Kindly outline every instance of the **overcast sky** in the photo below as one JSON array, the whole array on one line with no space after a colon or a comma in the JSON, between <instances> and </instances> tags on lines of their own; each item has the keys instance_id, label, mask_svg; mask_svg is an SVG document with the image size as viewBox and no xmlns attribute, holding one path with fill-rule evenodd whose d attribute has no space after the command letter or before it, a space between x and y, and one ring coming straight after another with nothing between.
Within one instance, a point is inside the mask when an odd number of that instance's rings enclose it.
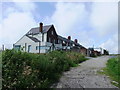
<instances>
[{"instance_id":1,"label":"overcast sky","mask_svg":"<svg viewBox=\"0 0 120 90\"><path fill-rule=\"evenodd\" d=\"M49 25L53 24L54 25L56 30L59 35L66 37L70 35L72 38L72 40L77 39L79 43L87 48L90 47L100 47L107 49L110 53L117 53L118 51L118 6L117 2L30 2L27 0L28 2L4 2L0 3L0 7L3 6L0 10L1 12L2 10L2 20L0 17L0 45L4 44L9 46L16 42L18 40L27 32L32 28L34 27L38 27L40 22L43 22L44 25Z\"/></svg>"}]
</instances>

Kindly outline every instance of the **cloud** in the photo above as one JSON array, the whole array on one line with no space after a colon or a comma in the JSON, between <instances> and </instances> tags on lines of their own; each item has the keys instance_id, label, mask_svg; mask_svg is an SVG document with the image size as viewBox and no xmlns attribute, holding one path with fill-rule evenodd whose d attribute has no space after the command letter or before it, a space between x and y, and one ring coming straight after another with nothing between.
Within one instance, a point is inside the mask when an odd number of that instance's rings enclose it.
<instances>
[{"instance_id":1,"label":"cloud","mask_svg":"<svg viewBox=\"0 0 120 90\"><path fill-rule=\"evenodd\" d=\"M102 48L109 50L110 53L114 53L114 54L118 53L118 34L116 34L114 35L105 42L100 45L100 47L104 47Z\"/></svg>"},{"instance_id":2,"label":"cloud","mask_svg":"<svg viewBox=\"0 0 120 90\"><path fill-rule=\"evenodd\" d=\"M52 16L50 17L47 16L44 21L45 22L48 24L50 24L52 22L54 25L58 34L67 38L68 35L69 37L69 34L72 38L72 40L77 39L78 39L79 43L87 47L89 46L87 45L91 45L91 43L87 43L89 42L93 42L93 40L90 36L89 33L90 35L90 31L87 30L87 32L85 29L87 25L84 24L87 24L89 17L88 18L89 14L86 9L86 7L84 3L68 3L58 2L55 6L56 9ZM87 38L87 42L86 41Z\"/></svg>"},{"instance_id":3,"label":"cloud","mask_svg":"<svg viewBox=\"0 0 120 90\"><path fill-rule=\"evenodd\" d=\"M73 36L72 40L73 39L77 38L80 44L81 44L86 47L90 47L94 45L96 45L96 47L98 47L100 46L109 50L111 51L109 52L117 52L117 40L111 38L113 34L115 37L116 33L117 35L118 27L117 23L118 25L117 19L118 21L117 14L117 3L109 3L111 2L105 3L107 2L102 3L98 2L89 4L89 8L91 9L86 9L86 4L88 3L64 3L58 2L55 7L56 9L56 10L51 17L46 17L45 22L50 23L50 22L54 23L56 29L59 35L66 36L66 37L69 35ZM110 42L112 43L116 42L116 44L110 44ZM111 47L114 47L112 50Z\"/></svg>"},{"instance_id":4,"label":"cloud","mask_svg":"<svg viewBox=\"0 0 120 90\"><path fill-rule=\"evenodd\" d=\"M107 50L111 52L109 53L118 53L118 7L117 3L109 3L111 2L107 3L104 2L100 3L93 3L92 6L92 10L90 18L90 22L93 29L92 33L93 31L96 35L98 40L102 40L103 42L99 45L102 47L106 49L109 49Z\"/></svg>"},{"instance_id":5,"label":"cloud","mask_svg":"<svg viewBox=\"0 0 120 90\"><path fill-rule=\"evenodd\" d=\"M36 20L35 22L34 17L31 11L32 10L36 9L35 8L35 7L30 5L30 8L29 5L28 7L29 3L27 3L28 5L26 6L22 3L21 2L19 6L18 3L14 2L14 3L13 7L9 7L7 8L5 13L3 14L7 14L7 17L6 17L2 19L2 23L0 25L0 33L1 31L0 40L0 45L3 44L7 45L8 47L10 46L18 40L29 30L33 27L37 25ZM19 8L23 10L25 11L20 11ZM15 6L18 5L17 7Z\"/></svg>"},{"instance_id":6,"label":"cloud","mask_svg":"<svg viewBox=\"0 0 120 90\"><path fill-rule=\"evenodd\" d=\"M2 30L3 28L2 33L3 34L2 37L3 37L7 40L4 41L7 41L9 43L15 41L23 35L32 27L36 25L36 24L33 18L30 18L32 17L28 14L30 13L12 13L7 17L9 18L4 19L2 25Z\"/></svg>"},{"instance_id":7,"label":"cloud","mask_svg":"<svg viewBox=\"0 0 120 90\"><path fill-rule=\"evenodd\" d=\"M85 8L84 4L80 3L79 4L75 3L57 3L56 7L56 11L54 13L52 17L52 21L55 23L58 33L62 34L63 35L64 35L70 31L76 32L75 26L77 25L75 24L79 22L79 24L82 23L81 20L82 22L85 17L87 13L85 10ZM73 7L75 8L72 8Z\"/></svg>"},{"instance_id":8,"label":"cloud","mask_svg":"<svg viewBox=\"0 0 120 90\"><path fill-rule=\"evenodd\" d=\"M103 37L106 37L107 35L114 34L117 32L118 28L118 8L117 3L115 3L111 2L113 3L108 2L110 3L100 2L102 3L98 2L100 3L93 3L92 6L92 10L90 18L91 21L91 25L94 29L94 33L95 31L97 35L101 37L99 38Z\"/></svg>"},{"instance_id":9,"label":"cloud","mask_svg":"<svg viewBox=\"0 0 120 90\"><path fill-rule=\"evenodd\" d=\"M79 43L84 46L86 47L90 47L94 45L94 44L99 47L100 46L104 48L109 50L112 54L113 51L113 53L117 52L117 40L116 36L118 32L117 30L118 28L117 7L117 3L102 3L98 2L94 3L89 3L89 7L88 8L88 3L69 3L58 2L55 6L55 10L52 16L50 16L46 15L46 17L43 21L44 25L51 24L51 23L54 24L56 30L59 35L67 37L68 35L72 36L72 40L77 39L78 39ZM1 23L0 26L2 34L0 37L0 43L12 43L12 44L22 37L29 29L37 25L36 21L35 20L34 15L37 12L35 3L31 2L27 2L30 0L26 0L28 1L23 3L21 2L14 2L13 7L10 7L6 9L4 14L8 16L7 17L3 19L2 25ZM38 12L37 15L40 15Z\"/></svg>"},{"instance_id":10,"label":"cloud","mask_svg":"<svg viewBox=\"0 0 120 90\"><path fill-rule=\"evenodd\" d=\"M13 7L15 7L19 10L26 12L31 12L35 10L36 9L36 5L32 2L29 1L31 0L25 0L25 2L14 2L15 6ZM14 1L15 0L13 0L13 1Z\"/></svg>"},{"instance_id":11,"label":"cloud","mask_svg":"<svg viewBox=\"0 0 120 90\"><path fill-rule=\"evenodd\" d=\"M0 14L1 12L0 17L0 24L2 21L2 3L0 1Z\"/></svg>"}]
</instances>

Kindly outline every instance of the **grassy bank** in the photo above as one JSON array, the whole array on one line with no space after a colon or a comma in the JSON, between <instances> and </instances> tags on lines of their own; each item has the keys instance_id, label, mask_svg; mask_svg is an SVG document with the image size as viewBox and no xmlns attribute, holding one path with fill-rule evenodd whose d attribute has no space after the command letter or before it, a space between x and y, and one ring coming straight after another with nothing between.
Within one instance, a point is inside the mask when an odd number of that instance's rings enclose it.
<instances>
[{"instance_id":1,"label":"grassy bank","mask_svg":"<svg viewBox=\"0 0 120 90\"><path fill-rule=\"evenodd\" d=\"M110 76L110 78L114 81L116 81L111 83L118 87L120 87L120 57L118 58L119 57L113 58L112 58L108 60L107 65L107 66L104 70L105 74L109 76ZM116 82L117 82L117 83L116 84Z\"/></svg>"},{"instance_id":2,"label":"grassy bank","mask_svg":"<svg viewBox=\"0 0 120 90\"><path fill-rule=\"evenodd\" d=\"M63 71L69 70L71 66L72 67L77 66L77 64L86 60L84 56L79 54L79 53L72 52L54 51L47 54L32 54L18 51L12 50L7 50L2 53L2 69L3 83L2 81L3 88L11 88L15 87L24 88L49 88L50 85L55 82L58 81Z\"/></svg>"}]
</instances>

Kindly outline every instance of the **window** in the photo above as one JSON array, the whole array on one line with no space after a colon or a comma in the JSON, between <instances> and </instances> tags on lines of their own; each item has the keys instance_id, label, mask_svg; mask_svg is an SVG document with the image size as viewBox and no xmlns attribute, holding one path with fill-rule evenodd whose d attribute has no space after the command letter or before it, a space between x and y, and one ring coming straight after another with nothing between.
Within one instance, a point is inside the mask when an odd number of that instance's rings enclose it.
<instances>
[{"instance_id":1,"label":"window","mask_svg":"<svg viewBox=\"0 0 120 90\"><path fill-rule=\"evenodd\" d=\"M21 46L22 45L16 45L13 47L17 50L20 50Z\"/></svg>"},{"instance_id":2,"label":"window","mask_svg":"<svg viewBox=\"0 0 120 90\"><path fill-rule=\"evenodd\" d=\"M28 52L32 51L31 50L31 45L28 45Z\"/></svg>"},{"instance_id":3,"label":"window","mask_svg":"<svg viewBox=\"0 0 120 90\"><path fill-rule=\"evenodd\" d=\"M47 42L51 42L51 38L49 36L49 41Z\"/></svg>"},{"instance_id":4,"label":"window","mask_svg":"<svg viewBox=\"0 0 120 90\"><path fill-rule=\"evenodd\" d=\"M41 46L40 48L41 50L45 50L47 48L45 46Z\"/></svg>"},{"instance_id":5,"label":"window","mask_svg":"<svg viewBox=\"0 0 120 90\"><path fill-rule=\"evenodd\" d=\"M54 43L57 43L55 41L57 40L54 39Z\"/></svg>"},{"instance_id":6,"label":"window","mask_svg":"<svg viewBox=\"0 0 120 90\"><path fill-rule=\"evenodd\" d=\"M36 50L38 50L38 46L36 46Z\"/></svg>"},{"instance_id":7,"label":"window","mask_svg":"<svg viewBox=\"0 0 120 90\"><path fill-rule=\"evenodd\" d=\"M40 50L50 49L48 48L50 47L44 46L36 46L36 50L39 50L40 47Z\"/></svg>"},{"instance_id":8,"label":"window","mask_svg":"<svg viewBox=\"0 0 120 90\"><path fill-rule=\"evenodd\" d=\"M61 44L63 42L60 40L58 40L58 43Z\"/></svg>"},{"instance_id":9,"label":"window","mask_svg":"<svg viewBox=\"0 0 120 90\"><path fill-rule=\"evenodd\" d=\"M60 44L60 40L58 40L58 44Z\"/></svg>"},{"instance_id":10,"label":"window","mask_svg":"<svg viewBox=\"0 0 120 90\"><path fill-rule=\"evenodd\" d=\"M51 32L52 36L54 34L52 30Z\"/></svg>"}]
</instances>

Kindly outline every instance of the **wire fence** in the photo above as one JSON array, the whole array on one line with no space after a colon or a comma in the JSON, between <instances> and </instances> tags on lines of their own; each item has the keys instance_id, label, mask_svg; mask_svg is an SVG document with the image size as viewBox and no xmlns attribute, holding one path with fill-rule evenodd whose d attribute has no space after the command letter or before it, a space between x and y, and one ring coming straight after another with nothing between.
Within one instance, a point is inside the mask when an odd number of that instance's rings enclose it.
<instances>
[{"instance_id":1,"label":"wire fence","mask_svg":"<svg viewBox=\"0 0 120 90\"><path fill-rule=\"evenodd\" d=\"M0 51L3 51L7 49L12 49L13 48L13 44L4 44L0 45Z\"/></svg>"},{"instance_id":2,"label":"wire fence","mask_svg":"<svg viewBox=\"0 0 120 90\"><path fill-rule=\"evenodd\" d=\"M6 50L7 49L12 49L13 48L13 44L4 44L0 45L0 90L2 89L2 51Z\"/></svg>"}]
</instances>

